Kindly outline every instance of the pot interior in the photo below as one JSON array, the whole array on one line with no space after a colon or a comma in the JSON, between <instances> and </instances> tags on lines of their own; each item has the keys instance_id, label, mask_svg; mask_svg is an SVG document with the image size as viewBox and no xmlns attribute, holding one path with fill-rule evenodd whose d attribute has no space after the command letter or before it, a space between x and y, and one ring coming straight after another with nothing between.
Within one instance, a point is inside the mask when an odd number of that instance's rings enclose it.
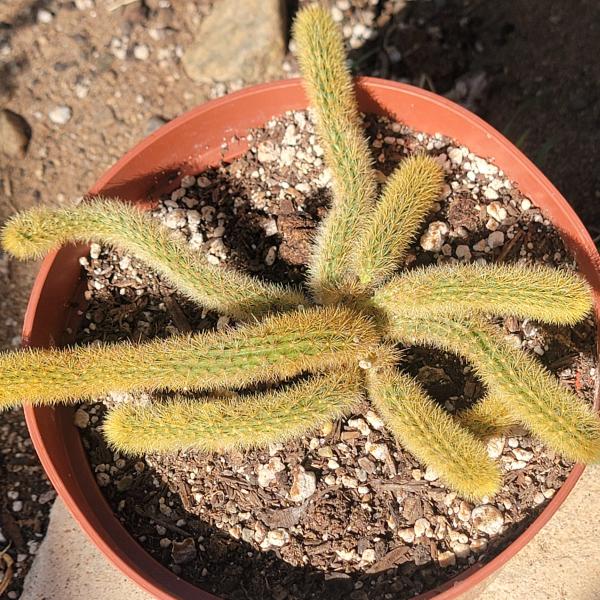
<instances>
[{"instance_id":1,"label":"pot interior","mask_svg":"<svg viewBox=\"0 0 600 600\"><path fill-rule=\"evenodd\" d=\"M249 128L261 126L272 117L290 110L305 109L307 102L298 80L290 80L255 87L203 105L164 126L128 153L96 183L89 193L116 196L131 202L146 203L175 188L182 175L197 173L243 153L247 147L241 138ZM531 197L558 229L599 299L600 287L600 260L592 241L581 222L564 199L535 166L501 135L471 113L442 98L406 85L365 78L358 81L359 102L363 111L387 116L429 133L439 132L458 140L478 155L492 158L519 187L523 193ZM215 598L183 581L148 555L120 524L102 495L90 468L77 429L72 422L72 408L26 407L28 426L37 451L52 482L75 517L104 553L122 570L155 596L161 598ZM36 347L62 345L71 341L83 306L84 283L78 258L87 254L87 246L67 246L46 258L34 285L24 324L23 339L25 344ZM505 550L486 565L475 565L442 587L418 597L454 598L485 578L521 548L548 520L568 495L584 468L577 465L563 486L533 524ZM223 154L221 145L225 139L228 143L227 153Z\"/></svg>"}]
</instances>

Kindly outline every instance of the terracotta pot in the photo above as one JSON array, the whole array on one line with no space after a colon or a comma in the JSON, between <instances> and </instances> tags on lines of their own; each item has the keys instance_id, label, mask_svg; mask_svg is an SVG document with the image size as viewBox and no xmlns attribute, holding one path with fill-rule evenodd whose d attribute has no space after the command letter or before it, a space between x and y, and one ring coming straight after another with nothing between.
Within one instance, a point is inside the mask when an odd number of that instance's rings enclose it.
<instances>
[{"instance_id":1,"label":"terracotta pot","mask_svg":"<svg viewBox=\"0 0 600 600\"><path fill-rule=\"evenodd\" d=\"M247 146L236 138L252 127L263 125L270 117L308 106L299 80L289 80L253 87L203 105L167 124L131 150L96 183L90 193L118 196L132 202L144 202L174 188L182 175L194 173L240 154ZM426 133L441 132L467 146L478 155L492 158L542 210L560 231L583 272L595 290L596 300L600 289L600 259L587 231L567 202L537 168L505 138L482 120L450 101L411 86L364 77L356 82L362 111L388 115ZM29 431L46 472L71 513L100 549L116 566L149 592L162 599L182 598L200 600L215 597L187 583L151 558L126 531L114 515L94 479L77 430L72 423L72 407L34 408L28 406L25 410ZM70 246L49 255L43 263L32 292L25 319L23 338L26 344L40 347L65 343L77 321L76 310L82 300L81 270L77 260L88 250L82 246ZM421 600L434 597L445 600L457 597L488 577L524 546L544 525L565 500L583 471L583 466L577 464L559 491L529 528L488 564L475 565L444 585L420 596ZM221 147L224 137L230 144L222 156Z\"/></svg>"}]
</instances>

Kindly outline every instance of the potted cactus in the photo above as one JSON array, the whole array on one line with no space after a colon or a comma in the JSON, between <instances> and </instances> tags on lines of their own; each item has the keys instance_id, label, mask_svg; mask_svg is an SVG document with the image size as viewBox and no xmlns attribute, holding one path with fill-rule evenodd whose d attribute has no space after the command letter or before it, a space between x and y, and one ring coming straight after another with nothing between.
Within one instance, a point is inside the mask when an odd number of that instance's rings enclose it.
<instances>
[{"instance_id":1,"label":"potted cactus","mask_svg":"<svg viewBox=\"0 0 600 600\"><path fill-rule=\"evenodd\" d=\"M110 444L125 455L196 449L214 452L260 447L297 438L353 411L366 398L398 442L464 499L478 500L496 495L502 483L499 466L488 456L483 438L518 423L563 457L586 463L600 459L600 420L592 409L559 383L537 361L509 344L490 321L489 315L512 316L560 325L574 325L592 311L592 293L584 278L564 270L516 265L445 265L397 271L441 190L444 174L436 160L418 153L402 161L380 191L338 30L326 12L316 7L300 11L294 29L307 96L316 114L317 130L333 180L333 201L313 243L305 288L265 283L245 274L212 265L135 206L94 194L74 208L33 210L13 217L1 233L4 249L20 259L38 258L68 243L102 242L140 259L194 303L237 320L235 327L222 331L176 336L140 344L114 344L39 350L27 349L0 357L0 406L73 404L113 391L175 391L171 399L144 404L122 404L109 410L103 429ZM402 347L416 344L437 347L467 359L488 391L482 400L456 417L443 410L403 368ZM150 590L165 597L191 597L191 589L164 574L140 576L141 562L124 556L122 542L114 560ZM126 189L124 175L118 184L100 186L103 193ZM251 390L232 401L225 390ZM203 393L200 398L190 398L190 390Z\"/></svg>"}]
</instances>

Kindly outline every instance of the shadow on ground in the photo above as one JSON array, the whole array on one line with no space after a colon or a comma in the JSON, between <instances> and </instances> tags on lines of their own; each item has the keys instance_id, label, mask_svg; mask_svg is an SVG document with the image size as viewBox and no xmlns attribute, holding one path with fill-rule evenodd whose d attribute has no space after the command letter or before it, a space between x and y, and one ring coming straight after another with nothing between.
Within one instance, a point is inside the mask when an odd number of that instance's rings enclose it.
<instances>
[{"instance_id":1,"label":"shadow on ground","mask_svg":"<svg viewBox=\"0 0 600 600\"><path fill-rule=\"evenodd\" d=\"M491 2L484 0L437 0L429 2L406 2L377 32L377 36L351 55L357 73L405 81L440 93L467 105L509 138L535 162L567 198L595 236L600 234L600 175L597 168L597 154L600 143L600 63L592 58L597 55L600 32L600 4L594 0L577 0L568 3L558 0L534 3L523 0L508 2Z\"/></svg>"}]
</instances>

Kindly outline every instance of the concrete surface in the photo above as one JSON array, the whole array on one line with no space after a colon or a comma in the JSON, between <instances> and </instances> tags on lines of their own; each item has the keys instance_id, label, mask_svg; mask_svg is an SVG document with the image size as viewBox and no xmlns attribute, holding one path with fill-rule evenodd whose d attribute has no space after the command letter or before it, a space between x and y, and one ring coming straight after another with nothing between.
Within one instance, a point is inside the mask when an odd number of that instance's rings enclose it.
<instances>
[{"instance_id":1,"label":"concrete surface","mask_svg":"<svg viewBox=\"0 0 600 600\"><path fill-rule=\"evenodd\" d=\"M493 578L462 600L598 600L600 596L600 465L587 469L573 492L560 510L539 534ZM100 600L150 600L150 596L117 571L91 543L75 522L59 498L53 507L48 531L26 580L21 600L78 600L92 598Z\"/></svg>"},{"instance_id":2,"label":"concrete surface","mask_svg":"<svg viewBox=\"0 0 600 600\"><path fill-rule=\"evenodd\" d=\"M580 480L559 511L533 540L511 560L474 600L502 600L507 599L522 600L600 600L600 464L587 468Z\"/></svg>"},{"instance_id":3,"label":"concrete surface","mask_svg":"<svg viewBox=\"0 0 600 600\"><path fill-rule=\"evenodd\" d=\"M151 600L152 597L142 590L112 565L91 542L71 516L59 497L51 510L49 527L32 566L25 580L21 600Z\"/></svg>"}]
</instances>

